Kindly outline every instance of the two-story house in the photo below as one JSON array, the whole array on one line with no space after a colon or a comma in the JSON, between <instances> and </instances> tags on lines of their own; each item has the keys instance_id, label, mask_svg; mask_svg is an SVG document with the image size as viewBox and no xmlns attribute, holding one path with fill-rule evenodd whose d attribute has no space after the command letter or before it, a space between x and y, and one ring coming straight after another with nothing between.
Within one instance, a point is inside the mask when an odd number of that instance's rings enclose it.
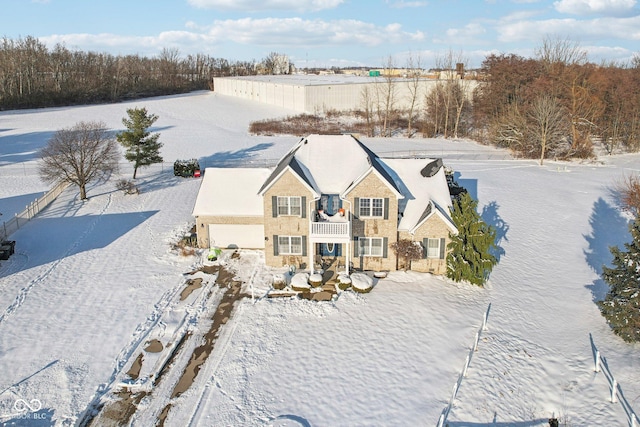
<instances>
[{"instance_id":1,"label":"two-story house","mask_svg":"<svg viewBox=\"0 0 640 427\"><path fill-rule=\"evenodd\" d=\"M327 260L356 269L380 271L405 268L403 259L398 259L389 247L399 239L410 239L423 247L423 258L412 262L410 269L444 275L446 268L446 248L450 233L458 232L450 218L451 199L442 162L438 159L381 159L352 135L311 135L302 139L280 160L275 168L207 168L193 212L197 223L199 247L231 247L264 249L266 264L272 266L294 265L309 270Z\"/></svg>"}]
</instances>

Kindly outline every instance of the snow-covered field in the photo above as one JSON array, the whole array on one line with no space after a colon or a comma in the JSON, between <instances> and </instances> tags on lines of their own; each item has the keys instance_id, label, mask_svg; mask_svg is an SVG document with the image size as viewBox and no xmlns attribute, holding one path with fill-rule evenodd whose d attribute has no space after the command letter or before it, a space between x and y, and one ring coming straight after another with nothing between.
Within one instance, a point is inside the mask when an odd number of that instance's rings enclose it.
<instances>
[{"instance_id":1,"label":"snow-covered field","mask_svg":"<svg viewBox=\"0 0 640 427\"><path fill-rule=\"evenodd\" d=\"M617 206L610 186L625 173L640 171L640 155L611 156L589 164L509 160L507 153L470 142L395 138L362 140L380 154L410 150L441 158L459 173L459 181L477 197L485 219L500 230L502 254L486 289L457 284L424 274L396 272L378 281L371 294L343 293L334 303L263 298L274 271L263 266L260 252L245 252L233 260L227 252L221 260L257 297L240 301L233 317L222 329L212 353L189 390L175 399L168 397L176 379L168 375L148 398L143 399L130 423L141 426L155 425L160 410L172 402L165 426L254 425L352 426L363 425L436 425L451 395L489 303L489 320L448 417L449 426L544 426L553 414L573 426L629 425L620 403L611 403L609 386L602 372L594 374L591 336L635 411L640 411L640 344L628 345L611 333L594 302L607 291L598 274L601 265L610 261L608 247L627 241L627 217ZM212 307L219 299L215 290L206 301L206 286L181 303L178 299L187 274L202 263L202 256L182 256L170 247L192 224L191 212L200 181L174 178L168 165L143 169L138 180L141 195L127 196L115 190L113 181L91 185L84 203L72 186L44 212L11 236L18 252L8 261L0 261L0 425L74 425L95 397L109 398L108 390L117 385L146 341L190 330L192 335L183 352L199 345L196 338L207 330ZM143 106L160 117L157 122L166 161L197 157L207 164L259 164L282 155L298 140L294 137L256 137L246 134L251 120L288 115L294 112L203 92L127 103L0 113L0 219L9 218L48 188L37 179L36 152L56 130L83 120L103 120L113 131L121 130L127 107ZM132 168L124 163L121 174L128 178Z\"/></svg>"}]
</instances>

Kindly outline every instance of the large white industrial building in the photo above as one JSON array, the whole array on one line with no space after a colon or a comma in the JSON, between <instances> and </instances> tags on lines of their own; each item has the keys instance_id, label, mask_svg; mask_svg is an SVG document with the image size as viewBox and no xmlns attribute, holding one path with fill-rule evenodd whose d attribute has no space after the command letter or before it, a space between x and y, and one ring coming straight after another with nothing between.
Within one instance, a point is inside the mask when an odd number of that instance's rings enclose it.
<instances>
[{"instance_id":1,"label":"large white industrial building","mask_svg":"<svg viewBox=\"0 0 640 427\"><path fill-rule=\"evenodd\" d=\"M271 105L275 105L307 113L319 113L334 110L339 111L363 109L363 93L368 86L370 95L375 99L376 94L385 93L387 82L383 77L364 77L348 75L263 75L261 76L229 77L214 78L214 91L221 94L242 98ZM398 109L408 108L412 99L410 87L412 83L409 79L393 79L394 107ZM421 79L419 85L418 105L423 105L425 94L434 89L439 80L433 79ZM470 85L475 85L475 81L464 81Z\"/></svg>"}]
</instances>

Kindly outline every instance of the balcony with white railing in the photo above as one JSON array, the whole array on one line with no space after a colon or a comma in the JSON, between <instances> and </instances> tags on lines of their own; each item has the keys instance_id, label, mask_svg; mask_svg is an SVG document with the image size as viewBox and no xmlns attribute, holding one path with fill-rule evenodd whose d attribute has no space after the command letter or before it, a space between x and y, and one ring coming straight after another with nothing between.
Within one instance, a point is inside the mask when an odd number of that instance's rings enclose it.
<instances>
[{"instance_id":1,"label":"balcony with white railing","mask_svg":"<svg viewBox=\"0 0 640 427\"><path fill-rule=\"evenodd\" d=\"M349 241L351 235L350 222L344 217L334 219L330 218L330 220L310 222L310 237L313 242L320 243L345 243Z\"/></svg>"}]
</instances>

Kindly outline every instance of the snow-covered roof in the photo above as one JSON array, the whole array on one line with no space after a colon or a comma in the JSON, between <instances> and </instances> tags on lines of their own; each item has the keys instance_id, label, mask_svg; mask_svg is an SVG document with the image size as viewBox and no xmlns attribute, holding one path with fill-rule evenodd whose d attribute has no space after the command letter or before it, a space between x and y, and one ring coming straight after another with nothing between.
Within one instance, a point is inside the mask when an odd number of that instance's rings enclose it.
<instances>
[{"instance_id":1,"label":"snow-covered roof","mask_svg":"<svg viewBox=\"0 0 640 427\"><path fill-rule=\"evenodd\" d=\"M318 75L313 74L295 74L291 75L265 75L230 77L223 77L223 79L273 83L284 85L303 86L334 85L343 85L357 83L369 83L382 82L383 78L379 78L364 76L357 76L346 74Z\"/></svg>"},{"instance_id":2,"label":"snow-covered roof","mask_svg":"<svg viewBox=\"0 0 640 427\"><path fill-rule=\"evenodd\" d=\"M392 178L377 156L353 136L348 134L342 135L321 135L313 134L302 139L282 158L269 178L259 191L262 195L277 179L287 169L291 170L317 194L342 194L372 169L401 197L400 192Z\"/></svg>"},{"instance_id":3,"label":"snow-covered roof","mask_svg":"<svg viewBox=\"0 0 640 427\"><path fill-rule=\"evenodd\" d=\"M198 194L193 211L193 216L264 216L263 198L258 193L260 187L273 171L268 168L206 168Z\"/></svg>"},{"instance_id":4,"label":"snow-covered roof","mask_svg":"<svg viewBox=\"0 0 640 427\"><path fill-rule=\"evenodd\" d=\"M456 229L449 215L449 208L452 204L444 169L435 159L382 159L405 198L399 201L399 210L402 216L398 226L399 230L412 232L422 223L434 214L442 217L450 228L455 232Z\"/></svg>"}]
</instances>

